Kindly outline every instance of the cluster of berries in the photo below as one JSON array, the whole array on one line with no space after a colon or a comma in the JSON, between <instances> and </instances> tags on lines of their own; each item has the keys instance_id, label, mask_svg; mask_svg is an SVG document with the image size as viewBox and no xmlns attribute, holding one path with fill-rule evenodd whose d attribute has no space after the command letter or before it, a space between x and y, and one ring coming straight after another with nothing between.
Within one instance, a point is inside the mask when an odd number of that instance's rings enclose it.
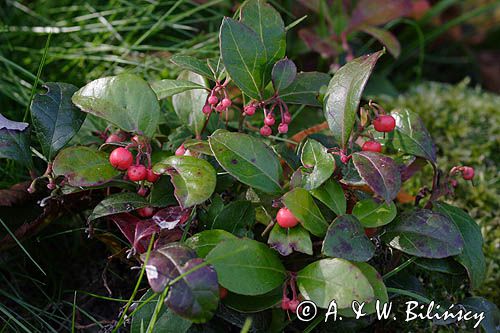
<instances>
[{"instance_id":1,"label":"cluster of berries","mask_svg":"<svg viewBox=\"0 0 500 333\"><path fill-rule=\"evenodd\" d=\"M211 114L213 109L214 110L220 113L227 110L232 104L232 102L230 98L228 98L227 94L224 93L225 96L220 100L219 99L216 94L217 94L217 90L215 88L211 93L202 109L202 112L207 116Z\"/></svg>"},{"instance_id":2,"label":"cluster of berries","mask_svg":"<svg viewBox=\"0 0 500 333\"><path fill-rule=\"evenodd\" d=\"M147 168L138 161L134 164L134 158L132 153L128 149L123 147L120 147L113 150L109 157L110 164L114 167L119 170L126 171L128 178L132 181L137 182L146 180L152 183L156 182L160 176L154 173L151 168Z\"/></svg>"},{"instance_id":3,"label":"cluster of berries","mask_svg":"<svg viewBox=\"0 0 500 333\"><path fill-rule=\"evenodd\" d=\"M280 105L281 121L278 126L278 133L284 134L288 132L288 126L291 122L292 118L287 108L285 103L278 101L278 103L273 105L271 109L267 110L263 106L264 116L264 125L260 129L260 134L263 136L270 136L272 133L272 129L271 127L275 125L276 119L273 111L276 105ZM244 107L244 115L249 116L254 115L258 107L258 104L250 103Z\"/></svg>"},{"instance_id":4,"label":"cluster of berries","mask_svg":"<svg viewBox=\"0 0 500 333\"><path fill-rule=\"evenodd\" d=\"M460 173L461 173L463 179L469 181L473 179L475 175L475 171L472 167L466 166L455 166L457 167L453 167L450 172L450 175L454 175Z\"/></svg>"},{"instance_id":5,"label":"cluster of berries","mask_svg":"<svg viewBox=\"0 0 500 333\"><path fill-rule=\"evenodd\" d=\"M392 116L388 115L378 115L373 122L374 129L379 132L385 133L392 132L396 125L396 121ZM382 145L378 142L374 140L370 140L365 142L362 147L362 151L368 151L381 153L382 149Z\"/></svg>"}]
</instances>

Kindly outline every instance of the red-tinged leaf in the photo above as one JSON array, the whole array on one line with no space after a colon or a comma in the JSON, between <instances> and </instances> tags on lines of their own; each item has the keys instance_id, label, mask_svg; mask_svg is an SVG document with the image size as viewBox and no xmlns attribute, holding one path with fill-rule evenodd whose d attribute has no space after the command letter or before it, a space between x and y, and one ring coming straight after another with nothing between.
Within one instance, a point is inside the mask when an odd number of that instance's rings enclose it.
<instances>
[{"instance_id":1,"label":"red-tinged leaf","mask_svg":"<svg viewBox=\"0 0 500 333\"><path fill-rule=\"evenodd\" d=\"M30 195L27 190L31 182L22 182L12 186L8 189L4 189L0 190L0 207L8 207L20 204L30 199Z\"/></svg>"},{"instance_id":2,"label":"red-tinged leaf","mask_svg":"<svg viewBox=\"0 0 500 333\"><path fill-rule=\"evenodd\" d=\"M124 213L115 215L109 217L115 223L122 233L127 239L131 244L134 244L135 234L135 230L136 226L141 220L137 217L131 214L127 213Z\"/></svg>"},{"instance_id":3,"label":"red-tinged leaf","mask_svg":"<svg viewBox=\"0 0 500 333\"><path fill-rule=\"evenodd\" d=\"M302 29L298 32L299 36L308 48L320 54L324 58L330 58L335 56L339 53L335 46L336 44L328 40L323 39L316 34L312 31L308 29Z\"/></svg>"},{"instance_id":4,"label":"red-tinged leaf","mask_svg":"<svg viewBox=\"0 0 500 333\"><path fill-rule=\"evenodd\" d=\"M394 19L408 15L411 13L413 8L411 0L360 0L353 11L351 17L347 30L350 32L356 30L363 25L379 25L384 24Z\"/></svg>"},{"instance_id":5,"label":"red-tinged leaf","mask_svg":"<svg viewBox=\"0 0 500 333\"><path fill-rule=\"evenodd\" d=\"M386 47L389 52L396 58L398 58L401 52L401 46L398 40L394 34L387 30L382 29L372 26L363 26L359 29L375 38Z\"/></svg>"},{"instance_id":6,"label":"red-tinged leaf","mask_svg":"<svg viewBox=\"0 0 500 333\"><path fill-rule=\"evenodd\" d=\"M191 213L191 209L183 209L179 206L171 206L173 207L168 207L157 212L151 219L157 224L160 229L166 229L170 230L175 228L179 224L184 224L188 220Z\"/></svg>"},{"instance_id":7,"label":"red-tinged leaf","mask_svg":"<svg viewBox=\"0 0 500 333\"><path fill-rule=\"evenodd\" d=\"M135 230L135 234L133 246L135 250L139 253L144 253L146 250L151 240L152 235L160 231L160 227L155 223L151 220L145 220L136 224Z\"/></svg>"},{"instance_id":8,"label":"red-tinged leaf","mask_svg":"<svg viewBox=\"0 0 500 333\"><path fill-rule=\"evenodd\" d=\"M390 158L381 154L373 152L364 152L357 152L352 155L354 164L358 172L363 179L374 192L378 196L384 199L388 203L395 199L401 187L401 176L399 168L395 162Z\"/></svg>"}]
</instances>

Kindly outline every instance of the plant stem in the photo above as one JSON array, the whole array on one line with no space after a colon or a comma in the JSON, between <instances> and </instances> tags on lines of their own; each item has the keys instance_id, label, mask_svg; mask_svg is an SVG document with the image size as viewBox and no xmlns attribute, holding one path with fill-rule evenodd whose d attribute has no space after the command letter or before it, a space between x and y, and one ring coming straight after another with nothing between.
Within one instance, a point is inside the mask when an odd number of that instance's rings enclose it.
<instances>
[{"instance_id":1,"label":"plant stem","mask_svg":"<svg viewBox=\"0 0 500 333\"><path fill-rule=\"evenodd\" d=\"M383 278L385 280L398 273L401 271L416 260L417 258L415 257L413 257L411 258L400 265L384 275Z\"/></svg>"},{"instance_id":2,"label":"plant stem","mask_svg":"<svg viewBox=\"0 0 500 333\"><path fill-rule=\"evenodd\" d=\"M154 327L158 317L163 305L163 303L169 290L169 286L167 286L160 296L156 305L155 309L148 326L147 333L151 333L154 332Z\"/></svg>"}]
</instances>

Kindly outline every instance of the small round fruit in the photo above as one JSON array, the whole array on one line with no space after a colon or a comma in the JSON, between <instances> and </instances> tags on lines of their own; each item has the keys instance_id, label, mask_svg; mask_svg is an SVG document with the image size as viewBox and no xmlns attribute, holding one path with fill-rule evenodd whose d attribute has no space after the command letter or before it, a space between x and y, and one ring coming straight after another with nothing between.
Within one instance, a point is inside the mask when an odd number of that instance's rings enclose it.
<instances>
[{"instance_id":1,"label":"small round fruit","mask_svg":"<svg viewBox=\"0 0 500 333\"><path fill-rule=\"evenodd\" d=\"M288 305L288 309L293 313L295 313L299 304L299 302L296 298L295 300L291 300Z\"/></svg>"},{"instance_id":2,"label":"small round fruit","mask_svg":"<svg viewBox=\"0 0 500 333\"><path fill-rule=\"evenodd\" d=\"M278 127L278 132L284 134L288 132L288 125L285 123L281 123Z\"/></svg>"},{"instance_id":3,"label":"small round fruit","mask_svg":"<svg viewBox=\"0 0 500 333\"><path fill-rule=\"evenodd\" d=\"M183 156L185 154L186 150L184 146L184 144L180 145L182 146L179 146L175 152L175 155L178 156Z\"/></svg>"},{"instance_id":4,"label":"small round fruit","mask_svg":"<svg viewBox=\"0 0 500 333\"><path fill-rule=\"evenodd\" d=\"M144 197L149 193L148 188L141 186L137 192L137 194L143 197Z\"/></svg>"},{"instance_id":5,"label":"small round fruit","mask_svg":"<svg viewBox=\"0 0 500 333\"><path fill-rule=\"evenodd\" d=\"M127 174L129 179L132 181L141 181L146 179L147 175L147 170L145 166L143 165L133 165L135 166L130 166L127 170Z\"/></svg>"},{"instance_id":6,"label":"small round fruit","mask_svg":"<svg viewBox=\"0 0 500 333\"><path fill-rule=\"evenodd\" d=\"M367 151L376 152L380 153L382 150L382 146L379 142L375 141L367 141L363 144L362 149L363 151Z\"/></svg>"},{"instance_id":7,"label":"small round fruit","mask_svg":"<svg viewBox=\"0 0 500 333\"><path fill-rule=\"evenodd\" d=\"M292 117L290 113L289 112L285 112L283 115L282 120L282 122L286 124L290 124L292 119Z\"/></svg>"},{"instance_id":8,"label":"small round fruit","mask_svg":"<svg viewBox=\"0 0 500 333\"><path fill-rule=\"evenodd\" d=\"M285 311L289 310L289 306L290 300L288 297L283 297L282 300L281 304L281 308Z\"/></svg>"},{"instance_id":9,"label":"small round fruit","mask_svg":"<svg viewBox=\"0 0 500 333\"><path fill-rule=\"evenodd\" d=\"M120 170L126 170L132 165L133 161L133 156L131 152L125 148L121 147L114 149L111 153L109 159L111 165L116 168Z\"/></svg>"},{"instance_id":10,"label":"small round fruit","mask_svg":"<svg viewBox=\"0 0 500 333\"><path fill-rule=\"evenodd\" d=\"M381 132L390 132L394 130L396 124L395 120L392 116L388 115L379 115L373 122L374 127L376 131Z\"/></svg>"},{"instance_id":11,"label":"small round fruit","mask_svg":"<svg viewBox=\"0 0 500 333\"><path fill-rule=\"evenodd\" d=\"M245 115L249 116L253 116L254 115L256 111L256 107L252 105L249 105L245 107L244 111Z\"/></svg>"},{"instance_id":12,"label":"small round fruit","mask_svg":"<svg viewBox=\"0 0 500 333\"><path fill-rule=\"evenodd\" d=\"M160 177L160 175L154 173L152 169L147 169L147 173L146 180L152 183L155 183Z\"/></svg>"},{"instance_id":13,"label":"small round fruit","mask_svg":"<svg viewBox=\"0 0 500 333\"><path fill-rule=\"evenodd\" d=\"M119 134L114 133L110 135L109 135L105 142L108 143L116 143L123 142L125 138L119 135Z\"/></svg>"},{"instance_id":14,"label":"small round fruit","mask_svg":"<svg viewBox=\"0 0 500 333\"><path fill-rule=\"evenodd\" d=\"M261 127L260 132L261 135L266 136L266 137L271 135L272 134L272 130L269 126L265 125L266 126Z\"/></svg>"},{"instance_id":15,"label":"small round fruit","mask_svg":"<svg viewBox=\"0 0 500 333\"><path fill-rule=\"evenodd\" d=\"M462 170L462 176L464 180L471 180L474 178L475 172L473 168L472 167L464 166Z\"/></svg>"},{"instance_id":16,"label":"small round fruit","mask_svg":"<svg viewBox=\"0 0 500 333\"><path fill-rule=\"evenodd\" d=\"M210 96L208 99L208 103L211 105L216 105L218 102L218 98L214 95Z\"/></svg>"},{"instance_id":17,"label":"small round fruit","mask_svg":"<svg viewBox=\"0 0 500 333\"><path fill-rule=\"evenodd\" d=\"M202 112L207 115L211 113L211 106L209 104L205 104L203 108L202 107Z\"/></svg>"},{"instance_id":18,"label":"small round fruit","mask_svg":"<svg viewBox=\"0 0 500 333\"><path fill-rule=\"evenodd\" d=\"M219 286L219 295L221 300L227 297L228 293L228 290L225 288L221 286Z\"/></svg>"},{"instance_id":19,"label":"small round fruit","mask_svg":"<svg viewBox=\"0 0 500 333\"><path fill-rule=\"evenodd\" d=\"M232 105L232 101L228 98L224 98L221 102L221 104L224 108L225 109L231 106Z\"/></svg>"},{"instance_id":20,"label":"small round fruit","mask_svg":"<svg viewBox=\"0 0 500 333\"><path fill-rule=\"evenodd\" d=\"M154 208L150 207L145 207L138 209L137 212L141 217L145 217L146 218L150 217L154 215Z\"/></svg>"},{"instance_id":21,"label":"small round fruit","mask_svg":"<svg viewBox=\"0 0 500 333\"><path fill-rule=\"evenodd\" d=\"M276 218L278 224L283 228L291 228L295 227L298 223L298 219L294 216L290 210L284 207L278 211Z\"/></svg>"},{"instance_id":22,"label":"small round fruit","mask_svg":"<svg viewBox=\"0 0 500 333\"><path fill-rule=\"evenodd\" d=\"M273 115L271 114L270 114L266 116L264 120L264 124L268 126L273 126L275 123L275 119Z\"/></svg>"},{"instance_id":23,"label":"small round fruit","mask_svg":"<svg viewBox=\"0 0 500 333\"><path fill-rule=\"evenodd\" d=\"M364 231L366 236L371 238L372 237L376 235L377 233L377 228L365 228Z\"/></svg>"}]
</instances>

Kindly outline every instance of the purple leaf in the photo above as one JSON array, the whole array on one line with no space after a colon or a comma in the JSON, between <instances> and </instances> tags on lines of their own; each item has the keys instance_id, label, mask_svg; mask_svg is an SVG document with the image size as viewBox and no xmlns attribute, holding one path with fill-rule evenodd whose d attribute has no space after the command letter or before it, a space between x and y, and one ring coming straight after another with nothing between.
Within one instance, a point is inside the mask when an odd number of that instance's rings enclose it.
<instances>
[{"instance_id":1,"label":"purple leaf","mask_svg":"<svg viewBox=\"0 0 500 333\"><path fill-rule=\"evenodd\" d=\"M378 196L384 199L388 203L395 199L401 187L401 176L398 165L390 158L381 154L373 152L357 152L352 155L354 164L360 175L374 192Z\"/></svg>"},{"instance_id":2,"label":"purple leaf","mask_svg":"<svg viewBox=\"0 0 500 333\"><path fill-rule=\"evenodd\" d=\"M350 22L347 30L350 32L356 30L363 25L379 25L384 24L394 19L405 16L410 14L412 10L412 4L411 0L360 0L357 4L352 13Z\"/></svg>"},{"instance_id":3,"label":"purple leaf","mask_svg":"<svg viewBox=\"0 0 500 333\"><path fill-rule=\"evenodd\" d=\"M191 209L183 209L179 206L174 206L172 207L168 207L157 212L151 219L162 229L166 229L170 230L174 228L179 224L184 224L188 220L191 213Z\"/></svg>"}]
</instances>

